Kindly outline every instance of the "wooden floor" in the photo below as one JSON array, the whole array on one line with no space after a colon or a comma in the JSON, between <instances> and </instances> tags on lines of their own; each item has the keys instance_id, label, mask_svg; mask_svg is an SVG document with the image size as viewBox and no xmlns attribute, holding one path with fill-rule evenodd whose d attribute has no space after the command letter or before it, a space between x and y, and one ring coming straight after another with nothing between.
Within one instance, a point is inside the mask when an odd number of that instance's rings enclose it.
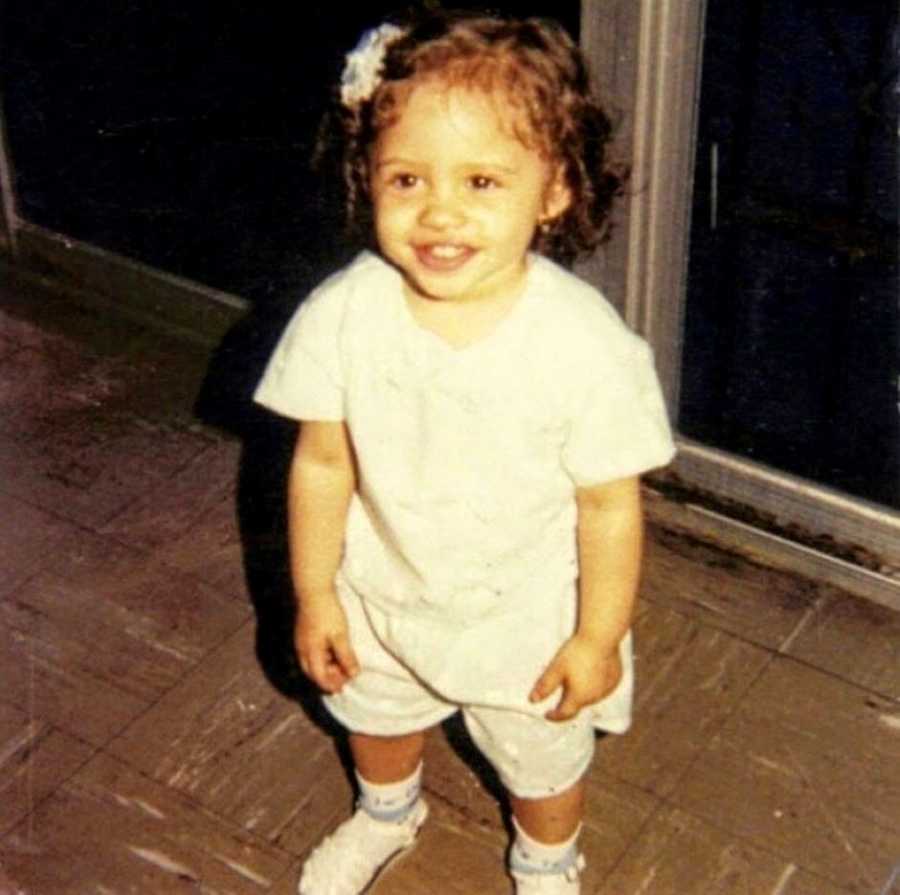
<instances>
[{"instance_id":1,"label":"wooden floor","mask_svg":"<svg viewBox=\"0 0 900 895\"><path fill-rule=\"evenodd\" d=\"M280 490L291 430L245 408L254 363L233 344L208 363L202 352L147 329L19 295L5 295L0 304L0 895L126 895L292 893L303 857L320 836L350 812L352 797L341 742L297 673L287 639ZM654 524L636 626L639 682L634 730L602 741L589 780L590 804L582 843L589 864L583 892L610 895L899 895L900 881L900 618L888 611L813 582L762 568ZM454 722L429 737L426 788L433 815L414 852L377 882L375 895L507 894L505 813L493 779Z\"/></svg>"}]
</instances>

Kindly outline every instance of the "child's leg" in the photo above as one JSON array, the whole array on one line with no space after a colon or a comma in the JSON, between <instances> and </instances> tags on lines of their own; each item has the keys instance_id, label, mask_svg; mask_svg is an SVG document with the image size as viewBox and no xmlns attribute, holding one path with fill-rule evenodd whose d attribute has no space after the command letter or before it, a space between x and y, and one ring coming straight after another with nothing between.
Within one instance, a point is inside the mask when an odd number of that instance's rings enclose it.
<instances>
[{"instance_id":1,"label":"child's leg","mask_svg":"<svg viewBox=\"0 0 900 895\"><path fill-rule=\"evenodd\" d=\"M560 794L538 799L523 799L510 794L510 800L513 814L519 825L529 837L542 843L554 844L567 842L576 834L581 824L584 810L585 783L581 780L573 786Z\"/></svg>"},{"instance_id":2,"label":"child's leg","mask_svg":"<svg viewBox=\"0 0 900 895\"><path fill-rule=\"evenodd\" d=\"M421 808L422 755L424 746L424 732L418 732L401 736L377 736L355 733L350 734L350 744L354 759L359 790L358 809L364 811L374 820L391 823L402 823Z\"/></svg>"},{"instance_id":3,"label":"child's leg","mask_svg":"<svg viewBox=\"0 0 900 895\"><path fill-rule=\"evenodd\" d=\"M420 732L402 736L385 736L379 737L361 734L350 734L350 742L355 764L359 793L357 808L365 812L375 820L393 823L402 823L421 807L422 756L424 744L424 734Z\"/></svg>"},{"instance_id":4,"label":"child's leg","mask_svg":"<svg viewBox=\"0 0 900 895\"><path fill-rule=\"evenodd\" d=\"M424 746L424 732L417 732L408 735L379 737L356 733L350 734L350 745L357 772L365 780L375 784L383 784L392 783L407 779L416 772L421 763Z\"/></svg>"},{"instance_id":5,"label":"child's leg","mask_svg":"<svg viewBox=\"0 0 900 895\"><path fill-rule=\"evenodd\" d=\"M589 716L584 715L570 722L552 722L540 716L528 716L518 712L482 707L468 707L463 711L467 727L475 742L497 771L510 796L515 833L509 856L510 870L515 881L517 895L556 893L560 895L579 895L579 875L585 864L576 846L584 809L585 791L584 776L593 755L595 737Z\"/></svg>"}]
</instances>

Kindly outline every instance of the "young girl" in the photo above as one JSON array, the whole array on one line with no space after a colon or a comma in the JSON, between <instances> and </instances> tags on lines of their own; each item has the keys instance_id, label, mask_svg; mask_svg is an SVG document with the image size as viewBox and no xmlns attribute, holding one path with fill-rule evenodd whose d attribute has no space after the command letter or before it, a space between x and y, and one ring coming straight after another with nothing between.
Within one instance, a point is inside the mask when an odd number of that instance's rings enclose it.
<instances>
[{"instance_id":1,"label":"young girl","mask_svg":"<svg viewBox=\"0 0 900 895\"><path fill-rule=\"evenodd\" d=\"M583 860L576 849L595 728L623 733L630 721L631 657L628 633L637 584L641 537L638 474L669 461L673 449L650 353L597 292L549 259L568 261L600 240L618 181L603 167L609 121L589 95L585 68L572 41L553 23L443 14L405 27L385 25L368 34L347 60L332 145L342 159L351 219L372 226L375 246L326 281L304 302L282 338L256 394L259 402L302 423L288 483L292 569L299 605L295 642L303 670L323 690L328 709L348 729L360 792L356 812L309 856L298 884L301 895L358 895L394 855L411 845L428 812L420 793L424 732L457 711L509 791L515 834L509 862L517 893L577 893Z\"/></svg>"}]
</instances>

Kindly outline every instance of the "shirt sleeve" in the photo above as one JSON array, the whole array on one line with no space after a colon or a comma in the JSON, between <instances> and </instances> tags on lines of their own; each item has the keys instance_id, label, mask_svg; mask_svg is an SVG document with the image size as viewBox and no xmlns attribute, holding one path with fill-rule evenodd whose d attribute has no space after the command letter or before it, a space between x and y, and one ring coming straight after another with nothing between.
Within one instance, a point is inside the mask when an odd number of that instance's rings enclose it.
<instances>
[{"instance_id":1,"label":"shirt sleeve","mask_svg":"<svg viewBox=\"0 0 900 895\"><path fill-rule=\"evenodd\" d=\"M563 465L577 487L584 487L636 475L667 464L674 457L675 449L663 397L649 346L640 338L634 336L617 364L604 364L605 369L597 369L585 378L575 406L563 452Z\"/></svg>"},{"instance_id":2,"label":"shirt sleeve","mask_svg":"<svg viewBox=\"0 0 900 895\"><path fill-rule=\"evenodd\" d=\"M254 394L254 401L281 415L299 420L338 421L344 419L344 383L340 353L340 341L343 306L339 289L324 288L311 294L294 315L277 345Z\"/></svg>"}]
</instances>

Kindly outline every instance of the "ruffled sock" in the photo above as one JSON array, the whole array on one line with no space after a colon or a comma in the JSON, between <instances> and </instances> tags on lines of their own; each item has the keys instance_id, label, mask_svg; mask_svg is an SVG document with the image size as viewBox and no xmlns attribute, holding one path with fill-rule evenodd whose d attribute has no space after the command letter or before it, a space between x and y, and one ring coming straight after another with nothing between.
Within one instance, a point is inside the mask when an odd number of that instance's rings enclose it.
<instances>
[{"instance_id":1,"label":"ruffled sock","mask_svg":"<svg viewBox=\"0 0 900 895\"><path fill-rule=\"evenodd\" d=\"M356 776L359 787L359 795L356 806L376 820L389 823L401 823L410 816L420 796L422 772L422 763L407 779L387 784L378 784L367 781L357 771Z\"/></svg>"},{"instance_id":2,"label":"ruffled sock","mask_svg":"<svg viewBox=\"0 0 900 895\"><path fill-rule=\"evenodd\" d=\"M550 844L537 841L527 834L513 816L513 823L515 834L509 861L511 870L521 875L542 874L565 874L577 865L578 857L576 843L581 831L581 824L570 838L563 842Z\"/></svg>"}]
</instances>

